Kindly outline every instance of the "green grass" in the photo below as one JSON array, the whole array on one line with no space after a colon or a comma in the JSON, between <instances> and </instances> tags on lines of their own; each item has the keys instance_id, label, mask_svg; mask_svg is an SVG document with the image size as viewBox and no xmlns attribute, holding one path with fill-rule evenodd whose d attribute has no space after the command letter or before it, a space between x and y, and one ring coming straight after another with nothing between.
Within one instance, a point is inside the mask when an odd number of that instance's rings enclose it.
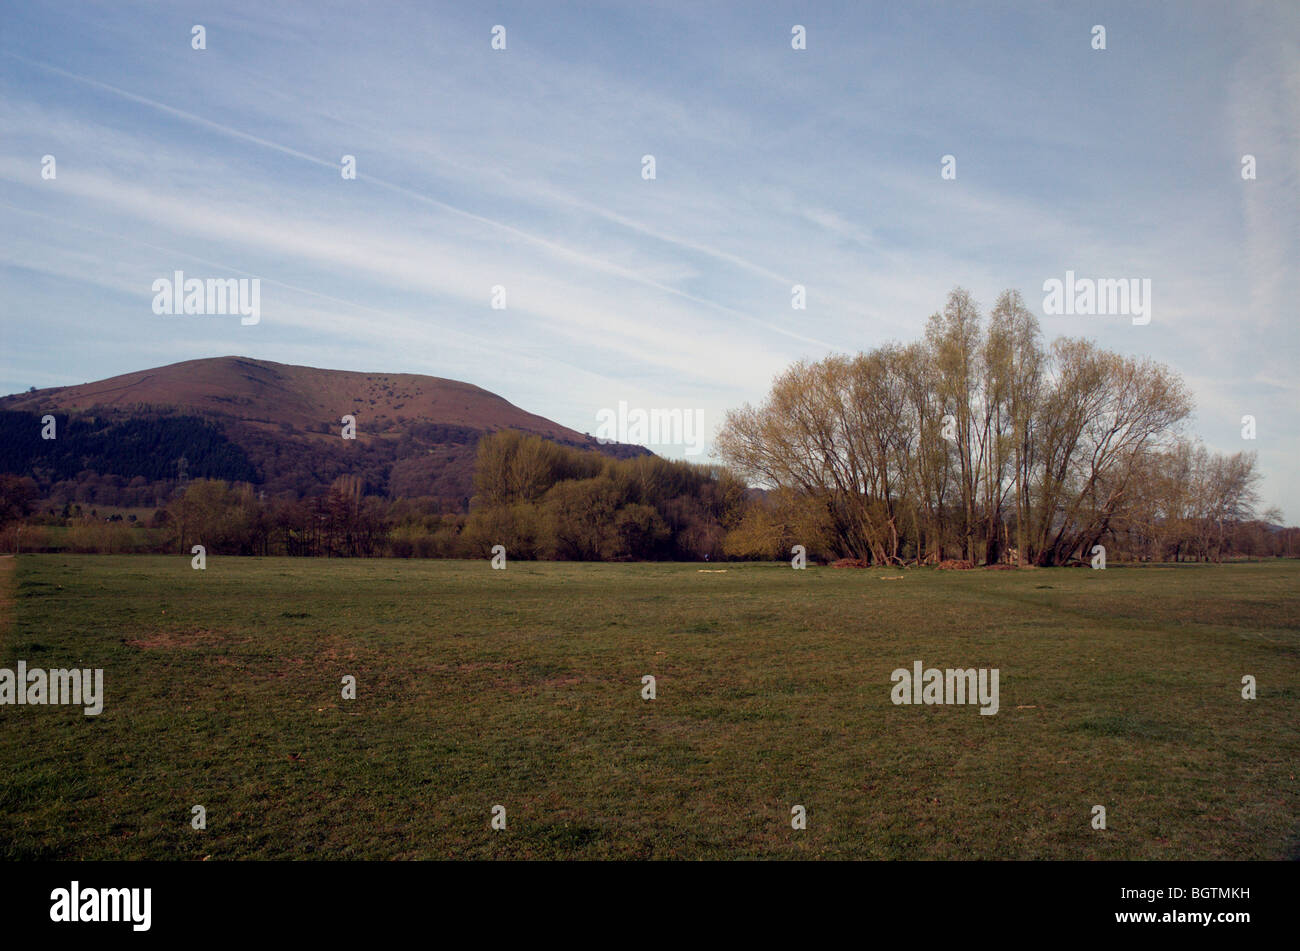
<instances>
[{"instance_id":1,"label":"green grass","mask_svg":"<svg viewBox=\"0 0 1300 951\"><path fill-rule=\"evenodd\" d=\"M12 621L0 638L0 667L104 667L107 701L99 718L65 707L0 706L0 858L1021 858L1088 859L1294 858L1300 850L1300 563L998 572L866 571L760 565L597 565L512 562L504 573L479 562L209 558L206 572L191 571L189 556L20 556ZM975 706L893 706L889 673L918 659L933 667L999 667L1001 712L982 717ZM808 830L790 830L790 806L807 806ZM489 809L506 805L508 830L489 830ZM1242 674L1258 677L1259 699L1240 699ZM358 677L359 699L340 699L340 678ZM207 831L190 829L191 805L207 807ZM1108 830L1090 829L1092 805L1106 805ZM642 675L656 675L658 699L640 699Z\"/></svg>"}]
</instances>

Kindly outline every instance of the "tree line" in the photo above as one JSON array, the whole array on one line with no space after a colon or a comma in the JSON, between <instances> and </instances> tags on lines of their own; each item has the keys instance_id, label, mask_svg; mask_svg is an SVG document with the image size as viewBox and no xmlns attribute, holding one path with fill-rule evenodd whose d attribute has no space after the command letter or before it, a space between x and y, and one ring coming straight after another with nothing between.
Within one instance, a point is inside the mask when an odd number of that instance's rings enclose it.
<instances>
[{"instance_id":1,"label":"tree line","mask_svg":"<svg viewBox=\"0 0 1300 951\"><path fill-rule=\"evenodd\" d=\"M1211 560L1298 554L1300 529L1279 529L1277 510L1259 512L1258 475L1254 453L1215 454L1183 433L1193 402L1178 375L1153 361L1109 352L1086 340L1063 338L1045 344L1037 320L1015 291L1004 291L986 317L959 287L917 341L795 364L776 379L764 403L729 411L714 443L723 465L698 465L646 455L622 458L507 429L487 434L436 431L421 437L457 440L443 449L466 453L473 468L473 497L449 505L434 477L412 465L401 493L376 488L398 477L387 469L336 474L322 492L278 491L230 477L166 483L153 515L131 526L95 518L94 499L64 499L61 513L31 477L0 476L0 545L33 549L186 551L195 543L222 554L486 558L494 545L504 545L511 558L579 560L784 559L800 544L811 558L884 565L962 563L1052 566L1086 561L1095 545L1104 545L1111 560ZM195 419L86 426L75 448L92 453L122 437L125 455L182 451L213 464L243 466L216 428ZM37 455L32 426L13 413L0 418L27 442L13 452ZM147 491L140 475L121 491Z\"/></svg>"},{"instance_id":2,"label":"tree line","mask_svg":"<svg viewBox=\"0 0 1300 951\"><path fill-rule=\"evenodd\" d=\"M28 526L27 551L46 547L55 530L68 530L67 546L75 550L185 552L198 543L214 554L361 557L487 557L494 545L505 545L510 558L576 560L700 560L722 557L726 530L739 519L748 494L743 483L720 469L644 455L621 459L600 452L569 447L512 429L483 436L476 450L475 493L469 513L447 512L435 498L391 499L367 493L364 480L355 474L336 477L325 492L315 496L266 498L255 485L215 479L193 479L138 527L94 518L56 515L51 510ZM32 479L0 475L0 516L31 519L37 495Z\"/></svg>"}]
</instances>

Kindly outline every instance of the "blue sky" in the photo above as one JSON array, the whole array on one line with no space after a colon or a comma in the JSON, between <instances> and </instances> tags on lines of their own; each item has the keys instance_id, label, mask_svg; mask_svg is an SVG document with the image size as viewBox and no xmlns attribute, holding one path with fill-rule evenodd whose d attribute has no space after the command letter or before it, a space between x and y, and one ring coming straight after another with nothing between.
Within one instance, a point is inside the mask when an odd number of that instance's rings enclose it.
<instances>
[{"instance_id":1,"label":"blue sky","mask_svg":"<svg viewBox=\"0 0 1300 951\"><path fill-rule=\"evenodd\" d=\"M1300 522L1300 404L1295 377L1300 219L1300 4L966 4L962 3L196 4L3 5L0 31L0 392L76 383L184 359L232 354L329 368L424 373L472 382L579 431L593 432L602 407L699 408L711 433L727 408L758 401L789 362L914 338L956 284L988 307L1002 288L1019 288L1049 337L1067 334L1168 363L1186 379L1198 402L1191 428L1214 449L1259 451L1265 501ZM262 319L156 317L151 282L179 269L194 277L260 277ZM1042 283L1070 269L1082 276L1151 278L1152 320L1044 315ZM791 25L807 27L807 50L791 50ZM1256 156L1258 180L1241 180L1241 156ZM790 308L794 283L807 286L807 310ZM1258 439L1241 439L1242 415L1257 417ZM941 156L956 156L956 180L940 179ZM356 155L357 180L339 175L342 155ZM491 50L491 28L506 26L507 50ZM1105 25L1107 50L1091 49L1092 25ZM642 180L642 155L656 156L656 180ZM206 50L191 49L192 25L206 27ZM506 287L507 309L490 308L492 286ZM57 178L41 179L41 157L55 155Z\"/></svg>"}]
</instances>

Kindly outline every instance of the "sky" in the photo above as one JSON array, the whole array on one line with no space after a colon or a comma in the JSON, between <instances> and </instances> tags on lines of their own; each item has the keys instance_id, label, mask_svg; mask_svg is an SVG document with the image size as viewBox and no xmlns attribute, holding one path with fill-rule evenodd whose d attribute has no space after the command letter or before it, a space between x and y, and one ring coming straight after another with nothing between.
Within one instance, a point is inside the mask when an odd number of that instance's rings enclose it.
<instances>
[{"instance_id":1,"label":"sky","mask_svg":"<svg viewBox=\"0 0 1300 951\"><path fill-rule=\"evenodd\" d=\"M1187 429L1218 452L1258 451L1264 502L1300 523L1300 393L1295 379L1300 221L1300 3L1266 3L373 3L5 3L0 17L0 392L74 384L188 359L233 355L336 369L421 373L471 382L577 431L594 433L603 408L698 410L710 437L728 409L760 401L791 362L915 339L957 285L988 309L1004 288L1019 289L1049 340L1064 334L1169 365L1188 383L1198 408ZM259 279L261 320L155 314L153 283L180 270L186 277ZM1046 314L1043 283L1076 276L1151 280L1150 323L1113 316ZM1242 438L1242 416L1256 417L1256 439ZM792 307L794 285L806 288L806 308ZM342 175L343 155L355 156L355 179ZM1242 177L1243 156L1254 156L1255 179ZM803 26L806 49L793 49L794 26ZM650 447L682 458L684 443Z\"/></svg>"}]
</instances>

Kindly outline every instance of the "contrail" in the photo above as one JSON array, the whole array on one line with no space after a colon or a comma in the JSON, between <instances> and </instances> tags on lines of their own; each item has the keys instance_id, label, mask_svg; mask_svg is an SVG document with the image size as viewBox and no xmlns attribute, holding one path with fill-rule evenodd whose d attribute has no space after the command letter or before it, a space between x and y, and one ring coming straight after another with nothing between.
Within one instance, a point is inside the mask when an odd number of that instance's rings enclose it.
<instances>
[{"instance_id":1,"label":"contrail","mask_svg":"<svg viewBox=\"0 0 1300 951\"><path fill-rule=\"evenodd\" d=\"M592 269L616 276L751 322L787 337L830 350L846 349L796 332L711 300L704 299L642 276L628 269L600 260L502 222L470 212L402 186L359 172L357 178L463 218L507 233ZM97 80L5 51L3 55L28 65L107 92L238 139L336 171L338 164L255 135L218 123L195 114Z\"/></svg>"}]
</instances>

